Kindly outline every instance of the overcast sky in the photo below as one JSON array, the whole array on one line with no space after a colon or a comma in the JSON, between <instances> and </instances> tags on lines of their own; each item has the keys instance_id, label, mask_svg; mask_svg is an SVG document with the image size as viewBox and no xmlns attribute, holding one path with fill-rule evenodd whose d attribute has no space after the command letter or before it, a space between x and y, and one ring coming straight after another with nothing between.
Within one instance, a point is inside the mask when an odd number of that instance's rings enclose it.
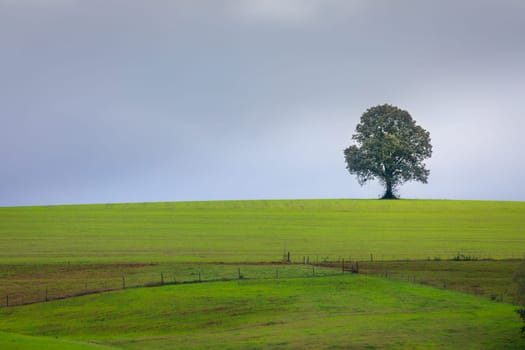
<instances>
[{"instance_id":1,"label":"overcast sky","mask_svg":"<svg viewBox=\"0 0 525 350\"><path fill-rule=\"evenodd\" d=\"M434 155L427 163L431 172L428 184L410 183L399 188L402 198L525 200L525 0L439 0L206 0L0 0L0 205L236 199L313 198L378 198L383 190L376 184L361 187L345 168L343 149L348 146L362 112L374 105L390 103L410 112L415 121L431 133Z\"/></svg>"}]
</instances>

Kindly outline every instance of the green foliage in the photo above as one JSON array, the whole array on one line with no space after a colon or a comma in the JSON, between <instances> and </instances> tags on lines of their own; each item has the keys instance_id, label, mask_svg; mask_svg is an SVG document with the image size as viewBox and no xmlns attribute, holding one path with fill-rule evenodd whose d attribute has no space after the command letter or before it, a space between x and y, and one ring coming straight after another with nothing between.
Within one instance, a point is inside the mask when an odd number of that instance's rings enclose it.
<instances>
[{"instance_id":1,"label":"green foliage","mask_svg":"<svg viewBox=\"0 0 525 350\"><path fill-rule=\"evenodd\" d=\"M457 261L475 261L479 259L478 257L469 255L462 254L459 252L450 260Z\"/></svg>"},{"instance_id":2,"label":"green foliage","mask_svg":"<svg viewBox=\"0 0 525 350\"><path fill-rule=\"evenodd\" d=\"M362 185L371 180L378 179L386 188L383 198L387 199L395 198L395 191L398 186L408 181L419 181L427 184L429 172L423 161L432 155L432 147L430 143L430 134L413 120L409 113L394 106L385 104L370 108L363 114L352 138L357 144L350 146L343 151L348 171L352 174L357 175L358 182Z\"/></svg>"},{"instance_id":3,"label":"green foliage","mask_svg":"<svg viewBox=\"0 0 525 350\"><path fill-rule=\"evenodd\" d=\"M522 308L520 309L515 310L519 315L523 322L525 323L525 309ZM521 332L524 333L525 333L525 326L522 326L521 328Z\"/></svg>"}]
</instances>

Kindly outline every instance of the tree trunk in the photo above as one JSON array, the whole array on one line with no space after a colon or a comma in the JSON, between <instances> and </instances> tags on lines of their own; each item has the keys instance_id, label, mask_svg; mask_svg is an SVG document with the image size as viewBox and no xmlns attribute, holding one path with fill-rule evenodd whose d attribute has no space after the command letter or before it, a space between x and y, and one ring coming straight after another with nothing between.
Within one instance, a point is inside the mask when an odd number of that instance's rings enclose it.
<instances>
[{"instance_id":1,"label":"tree trunk","mask_svg":"<svg viewBox=\"0 0 525 350\"><path fill-rule=\"evenodd\" d=\"M391 180L387 180L386 183L386 191L382 198L383 199L397 199L393 192L393 187L392 182Z\"/></svg>"}]
</instances>

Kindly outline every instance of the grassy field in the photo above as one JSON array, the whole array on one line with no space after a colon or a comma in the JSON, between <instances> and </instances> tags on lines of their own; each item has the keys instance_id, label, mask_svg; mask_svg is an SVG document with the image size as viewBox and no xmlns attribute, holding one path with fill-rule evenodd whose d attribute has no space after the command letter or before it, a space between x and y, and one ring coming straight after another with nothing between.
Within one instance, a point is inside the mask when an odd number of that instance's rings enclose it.
<instances>
[{"instance_id":1,"label":"grassy field","mask_svg":"<svg viewBox=\"0 0 525 350\"><path fill-rule=\"evenodd\" d=\"M323 263L319 266L277 263L235 263L169 263L153 264L57 264L20 264L16 265L0 264L0 306L13 306L58 299L105 291L165 284L174 284L242 279L269 279L342 275L341 263ZM421 284L468 293L485 297L489 299L513 303L517 287L512 278L522 260L458 261L377 261L360 263L360 273L407 282ZM349 268L348 261L345 265Z\"/></svg>"},{"instance_id":2,"label":"grassy field","mask_svg":"<svg viewBox=\"0 0 525 350\"><path fill-rule=\"evenodd\" d=\"M202 263L198 264L186 263L140 264L58 264L38 264L0 265L0 277L2 281L0 288L0 306L14 306L112 290L167 284L210 282L221 280L250 279L272 279L296 277L323 276L341 274L340 269L320 266L281 264L222 264Z\"/></svg>"},{"instance_id":3,"label":"grassy field","mask_svg":"<svg viewBox=\"0 0 525 350\"><path fill-rule=\"evenodd\" d=\"M43 337L27 336L2 332L0 332L0 349L13 350L92 350L110 350L115 348L98 344L87 343L83 342L62 340L48 337Z\"/></svg>"},{"instance_id":4,"label":"grassy field","mask_svg":"<svg viewBox=\"0 0 525 350\"><path fill-rule=\"evenodd\" d=\"M391 279L416 283L487 297L492 300L502 301L512 303L515 299L517 287L513 280L514 273L518 270L521 260L495 260L493 261L413 261L365 262L360 264L361 273L377 276L386 276Z\"/></svg>"},{"instance_id":5,"label":"grassy field","mask_svg":"<svg viewBox=\"0 0 525 350\"><path fill-rule=\"evenodd\" d=\"M292 252L292 260L297 261L307 254L317 260L328 259L333 260L343 257L367 261L372 253L375 260L384 260L449 258L459 253L480 258L521 258L525 250L525 202L441 201L408 200L392 201L364 200L283 200L279 201L239 201L121 204L0 208L0 263L33 262L141 262L218 262L277 261L281 259L284 250Z\"/></svg>"},{"instance_id":6,"label":"grassy field","mask_svg":"<svg viewBox=\"0 0 525 350\"><path fill-rule=\"evenodd\" d=\"M519 333L520 321L511 304L515 288L512 277L525 250L525 202L442 201L311 200L184 202L0 208L0 331L0 349L166 349L179 348L272 349L276 348L439 349L516 349L525 347ZM360 275L341 274L342 259L360 260ZM283 263L283 254L290 251L292 263ZM458 254L473 261L449 261ZM148 288L130 288L162 283L171 285ZM300 264L306 259L316 267Z\"/></svg>"},{"instance_id":7,"label":"grassy field","mask_svg":"<svg viewBox=\"0 0 525 350\"><path fill-rule=\"evenodd\" d=\"M5 332L49 337L54 339L106 345L124 349L210 349L268 349L283 348L306 349L415 349L419 348L450 349L521 349L525 343L519 335L520 322L511 305L493 302L470 295L373 277L348 275L328 277L285 279L277 281L252 280L169 286L126 290L0 310L0 328Z\"/></svg>"}]
</instances>

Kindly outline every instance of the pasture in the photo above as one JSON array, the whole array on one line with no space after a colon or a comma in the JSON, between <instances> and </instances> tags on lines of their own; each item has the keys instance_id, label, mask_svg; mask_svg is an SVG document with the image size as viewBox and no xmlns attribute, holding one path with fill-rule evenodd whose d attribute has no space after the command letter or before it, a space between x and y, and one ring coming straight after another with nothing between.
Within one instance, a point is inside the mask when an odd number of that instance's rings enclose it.
<instances>
[{"instance_id":1,"label":"pasture","mask_svg":"<svg viewBox=\"0 0 525 350\"><path fill-rule=\"evenodd\" d=\"M2 349L91 349L251 348L255 349L276 348L452 348L517 349L525 345L519 333L520 322L512 304L515 287L511 279L525 250L525 202L399 200L395 201L359 200L280 200L117 204L0 208L0 324ZM360 261L360 275L341 274L342 260ZM466 257L471 261L451 261L456 256Z\"/></svg>"},{"instance_id":2,"label":"pasture","mask_svg":"<svg viewBox=\"0 0 525 350\"><path fill-rule=\"evenodd\" d=\"M519 349L525 344L519 336L519 320L511 305L491 301L470 295L373 277L346 275L328 277L284 279L278 281L252 280L132 289L0 310L0 328L6 332L35 335L40 337L110 346L120 349L273 349L278 348L311 349L381 348L388 349L427 348L444 349Z\"/></svg>"},{"instance_id":3,"label":"pasture","mask_svg":"<svg viewBox=\"0 0 525 350\"><path fill-rule=\"evenodd\" d=\"M290 251L295 262L307 255L320 261L324 259L333 260L343 257L355 260L369 260L372 253L374 260L389 260L450 258L459 253L480 258L521 258L525 250L525 202L400 200L396 201L357 200L280 200L266 201L182 202L0 208L1 263L89 262L227 262L266 262L282 260L283 251Z\"/></svg>"}]
</instances>

